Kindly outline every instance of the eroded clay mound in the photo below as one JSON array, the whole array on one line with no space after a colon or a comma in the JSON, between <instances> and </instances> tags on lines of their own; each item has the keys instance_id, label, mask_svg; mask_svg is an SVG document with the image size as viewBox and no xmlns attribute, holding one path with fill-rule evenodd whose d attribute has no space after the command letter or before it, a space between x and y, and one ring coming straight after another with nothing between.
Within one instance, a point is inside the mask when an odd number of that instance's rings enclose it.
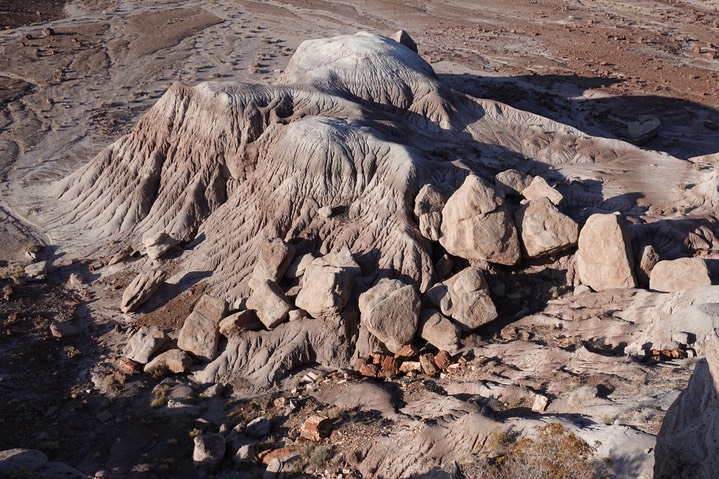
<instances>
[{"instance_id":1,"label":"eroded clay mound","mask_svg":"<svg viewBox=\"0 0 719 479\"><path fill-rule=\"evenodd\" d=\"M575 129L491 101L475 99L450 90L439 81L430 66L408 48L383 36L364 33L303 43L276 85L208 82L192 87L175 84L129 134L106 149L85 167L55 186L60 212L48 224L56 241L79 237L96 247L117 239L140 248L142 236L162 231L181 241L194 242L184 256L184 272L208 272L211 292L233 301L249 293L247 281L263 240L274 236L290 241L308 240L320 254L348 247L362 265L369 285L378 275L400 277L426 291L434 276L429 242L421 237L411 211L419 188L429 182L447 196L457 189L469 172L489 178L496 172L515 166L525 171L546 172L548 164L568 168L573 177L598 177L601 161L633 168L653 161L654 170L686 171L675 159L644 152L624 143L588 137ZM638 180L625 174L607 178L604 189L564 186L566 197L583 208ZM329 218L317 212L331 206L337 214ZM645 196L662 189L651 186Z\"/></svg>"}]
</instances>

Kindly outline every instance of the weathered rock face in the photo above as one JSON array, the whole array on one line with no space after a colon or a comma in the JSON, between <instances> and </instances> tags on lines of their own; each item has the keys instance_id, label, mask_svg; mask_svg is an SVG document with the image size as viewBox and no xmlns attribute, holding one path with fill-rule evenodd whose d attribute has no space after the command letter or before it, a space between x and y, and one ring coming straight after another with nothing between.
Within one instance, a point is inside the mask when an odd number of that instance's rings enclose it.
<instances>
[{"instance_id":1,"label":"weathered rock face","mask_svg":"<svg viewBox=\"0 0 719 479\"><path fill-rule=\"evenodd\" d=\"M589 217L579 236L577 259L577 271L581 282L596 291L617 288L633 288L637 286L633 270L633 256L631 250L631 245L620 214L596 214Z\"/></svg>"},{"instance_id":2,"label":"weathered rock face","mask_svg":"<svg viewBox=\"0 0 719 479\"><path fill-rule=\"evenodd\" d=\"M579 232L578 225L570 218L559 211L547 197L541 197L521 207L515 214L515 223L518 229L524 249L528 257L539 257L560 252L577 244Z\"/></svg>"},{"instance_id":3,"label":"weathered rock face","mask_svg":"<svg viewBox=\"0 0 719 479\"><path fill-rule=\"evenodd\" d=\"M441 234L440 230L442 218L441 212L445 205L446 199L443 194L430 184L426 184L420 190L415 200L414 212L418 219L420 232L426 238L435 241L439 241Z\"/></svg>"},{"instance_id":4,"label":"weathered rock face","mask_svg":"<svg viewBox=\"0 0 719 479\"><path fill-rule=\"evenodd\" d=\"M719 441L719 339L714 333L708 344L706 358L698 362L689 384L668 410L656 439L654 479L698 478L716 477L719 472L719 455L717 455L717 445Z\"/></svg>"},{"instance_id":5,"label":"weathered rock face","mask_svg":"<svg viewBox=\"0 0 719 479\"><path fill-rule=\"evenodd\" d=\"M442 213L441 235L440 243L451 254L468 259L482 260L505 265L514 265L520 260L520 252L517 232L511 218L492 186L477 176L468 175L461 187L448 199Z\"/></svg>"},{"instance_id":6,"label":"weathered rock face","mask_svg":"<svg viewBox=\"0 0 719 479\"><path fill-rule=\"evenodd\" d=\"M289 311L293 309L291 301L286 297L284 293L274 282L268 280L254 288L252 295L248 298L247 305L248 309L254 310L260 320L268 329L272 329L283 322L287 320Z\"/></svg>"},{"instance_id":7,"label":"weathered rock face","mask_svg":"<svg viewBox=\"0 0 719 479\"><path fill-rule=\"evenodd\" d=\"M496 319L497 315L496 308L490 296L489 288L482 270L476 267L468 267L445 281L444 285L447 289L447 297L442 300L440 304L443 313L456 321L463 330L471 331Z\"/></svg>"},{"instance_id":8,"label":"weathered rock face","mask_svg":"<svg viewBox=\"0 0 719 479\"><path fill-rule=\"evenodd\" d=\"M205 361L212 361L216 356L220 337L219 326L218 322L214 321L195 311L193 311L186 319L180 332L178 339L178 347L183 350L191 353L198 358Z\"/></svg>"},{"instance_id":9,"label":"weathered rock face","mask_svg":"<svg viewBox=\"0 0 719 479\"><path fill-rule=\"evenodd\" d=\"M359 305L362 324L392 352L397 352L403 345L411 343L417 330L420 310L420 300L413 286L405 284L398 280L383 279L359 297Z\"/></svg>"},{"instance_id":10,"label":"weathered rock face","mask_svg":"<svg viewBox=\"0 0 719 479\"><path fill-rule=\"evenodd\" d=\"M144 272L139 273L127 287L123 293L120 306L120 310L124 313L132 312L145 302L160 288L166 277L166 273L160 270Z\"/></svg>"},{"instance_id":11,"label":"weathered rock face","mask_svg":"<svg viewBox=\"0 0 719 479\"><path fill-rule=\"evenodd\" d=\"M139 363L144 364L148 363L151 357L159 351L167 342L168 338L166 334L156 326L151 326L147 327L143 326L136 333L132 335L123 349L123 353L129 358Z\"/></svg>"},{"instance_id":12,"label":"weathered rock face","mask_svg":"<svg viewBox=\"0 0 719 479\"><path fill-rule=\"evenodd\" d=\"M351 294L353 283L352 274L346 269L329 265L321 258L307 267L304 275L303 286L295 301L296 306L303 309L315 318L339 314L344 308Z\"/></svg>"},{"instance_id":13,"label":"weathered rock face","mask_svg":"<svg viewBox=\"0 0 719 479\"><path fill-rule=\"evenodd\" d=\"M682 258L674 260L658 261L651 271L649 286L651 290L666 292L676 292L696 287L710 286L712 283L711 277L706 262L701 258Z\"/></svg>"}]
</instances>

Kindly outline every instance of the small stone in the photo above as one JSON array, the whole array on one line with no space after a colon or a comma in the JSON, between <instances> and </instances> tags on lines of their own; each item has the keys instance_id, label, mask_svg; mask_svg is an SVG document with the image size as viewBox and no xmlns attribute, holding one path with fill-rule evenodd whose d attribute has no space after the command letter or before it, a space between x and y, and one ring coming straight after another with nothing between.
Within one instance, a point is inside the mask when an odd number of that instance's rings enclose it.
<instances>
[{"instance_id":1,"label":"small stone","mask_svg":"<svg viewBox=\"0 0 719 479\"><path fill-rule=\"evenodd\" d=\"M253 462L257 457L257 452L255 444L246 444L241 446L240 446L232 460L236 463L249 463Z\"/></svg>"},{"instance_id":2,"label":"small stone","mask_svg":"<svg viewBox=\"0 0 719 479\"><path fill-rule=\"evenodd\" d=\"M96 419L97 419L101 422L106 422L112 418L112 414L107 410L103 410L98 414L96 415Z\"/></svg>"},{"instance_id":3,"label":"small stone","mask_svg":"<svg viewBox=\"0 0 719 479\"><path fill-rule=\"evenodd\" d=\"M226 448L225 438L221 435L212 433L196 436L194 439L193 462L196 467L203 467L212 470L216 469L222 461Z\"/></svg>"},{"instance_id":4,"label":"small stone","mask_svg":"<svg viewBox=\"0 0 719 479\"><path fill-rule=\"evenodd\" d=\"M164 372L168 372L178 374L186 372L190 367L192 363L192 359L186 352L179 349L171 349L160 354L144 366L144 372L154 376Z\"/></svg>"},{"instance_id":5,"label":"small stone","mask_svg":"<svg viewBox=\"0 0 719 479\"><path fill-rule=\"evenodd\" d=\"M155 260L161 257L172 248L176 246L179 243L177 239L164 232L147 233L143 238L143 245L145 248L146 253L150 259Z\"/></svg>"},{"instance_id":6,"label":"small stone","mask_svg":"<svg viewBox=\"0 0 719 479\"><path fill-rule=\"evenodd\" d=\"M47 261L40 261L26 266L24 270L25 274L25 279L32 281L41 281L47 278L47 268L48 266Z\"/></svg>"},{"instance_id":7,"label":"small stone","mask_svg":"<svg viewBox=\"0 0 719 479\"><path fill-rule=\"evenodd\" d=\"M204 391L200 395L200 397L206 399L213 398L221 396L224 391L225 387L222 383L217 383L210 386Z\"/></svg>"},{"instance_id":8,"label":"small stone","mask_svg":"<svg viewBox=\"0 0 719 479\"><path fill-rule=\"evenodd\" d=\"M532 411L538 413L543 413L546 409L549 403L549 399L545 396L540 394L536 394L533 403L532 407Z\"/></svg>"},{"instance_id":9,"label":"small stone","mask_svg":"<svg viewBox=\"0 0 719 479\"><path fill-rule=\"evenodd\" d=\"M116 253L107 261L107 265L110 266L122 262L130 256L133 252L133 248L131 246L127 246Z\"/></svg>"},{"instance_id":10,"label":"small stone","mask_svg":"<svg viewBox=\"0 0 719 479\"><path fill-rule=\"evenodd\" d=\"M627 131L630 140L635 144L640 145L645 143L656 136L661 126L661 121L654 117L643 117L629 124Z\"/></svg>"},{"instance_id":11,"label":"small stone","mask_svg":"<svg viewBox=\"0 0 719 479\"><path fill-rule=\"evenodd\" d=\"M307 267L316 259L311 253L295 257L293 261L290 264L285 274L285 277L291 279L296 279L303 276Z\"/></svg>"},{"instance_id":12,"label":"small stone","mask_svg":"<svg viewBox=\"0 0 719 479\"><path fill-rule=\"evenodd\" d=\"M220 334L228 338L232 336L240 334L243 331L261 331L264 327L257 317L254 311L250 310L245 310L230 315L223 319L222 320L219 325L219 330Z\"/></svg>"},{"instance_id":13,"label":"small stone","mask_svg":"<svg viewBox=\"0 0 719 479\"><path fill-rule=\"evenodd\" d=\"M419 356L419 360L421 367L425 374L430 375L434 375L438 370L434 361L434 357L431 353L427 353Z\"/></svg>"},{"instance_id":14,"label":"small stone","mask_svg":"<svg viewBox=\"0 0 719 479\"><path fill-rule=\"evenodd\" d=\"M317 210L318 215L324 218L328 219L332 217L334 213L334 209L330 206L323 206Z\"/></svg>"},{"instance_id":15,"label":"small stone","mask_svg":"<svg viewBox=\"0 0 719 479\"><path fill-rule=\"evenodd\" d=\"M261 438L267 435L271 430L272 426L271 422L267 419L263 417L258 417L248 423L245 430L245 434L251 437L257 438Z\"/></svg>"},{"instance_id":16,"label":"small stone","mask_svg":"<svg viewBox=\"0 0 719 479\"><path fill-rule=\"evenodd\" d=\"M266 240L262 245L251 277L248 283L253 290L264 287L266 282L278 283L282 278L292 262L295 255L295 248L279 238L271 238Z\"/></svg>"},{"instance_id":17,"label":"small stone","mask_svg":"<svg viewBox=\"0 0 719 479\"><path fill-rule=\"evenodd\" d=\"M649 284L650 289L663 292L678 292L697 287L710 286L712 282L708 266L705 260L701 258L679 258L681 259L660 261L655 265L651 272Z\"/></svg>"},{"instance_id":18,"label":"small stone","mask_svg":"<svg viewBox=\"0 0 719 479\"><path fill-rule=\"evenodd\" d=\"M288 314L288 321L295 321L308 318L310 317L306 310L300 309L293 309L295 310L291 310Z\"/></svg>"},{"instance_id":19,"label":"small stone","mask_svg":"<svg viewBox=\"0 0 719 479\"><path fill-rule=\"evenodd\" d=\"M542 198L547 198L550 202L556 206L558 206L563 199L563 195L554 188L548 184L546 180L540 176L535 176L530 185L522 191L522 194L527 200L532 201Z\"/></svg>"},{"instance_id":20,"label":"small stone","mask_svg":"<svg viewBox=\"0 0 719 479\"><path fill-rule=\"evenodd\" d=\"M393 356L397 359L410 359L416 356L418 352L416 348L411 344L406 344L399 349Z\"/></svg>"},{"instance_id":21,"label":"small stone","mask_svg":"<svg viewBox=\"0 0 719 479\"><path fill-rule=\"evenodd\" d=\"M313 441L318 442L322 439L329 436L331 429L331 422L328 417L320 416L310 416L304 423L302 427L300 437Z\"/></svg>"},{"instance_id":22,"label":"small stone","mask_svg":"<svg viewBox=\"0 0 719 479\"><path fill-rule=\"evenodd\" d=\"M123 354L132 360L141 364L145 364L149 362L150 358L160 350L166 343L168 339L166 334L156 326L142 326L136 333L132 335L123 349Z\"/></svg>"},{"instance_id":23,"label":"small stone","mask_svg":"<svg viewBox=\"0 0 719 479\"><path fill-rule=\"evenodd\" d=\"M434 362L439 369L446 371L449 366L454 362L451 355L445 350L441 350L434 358Z\"/></svg>"},{"instance_id":24,"label":"small stone","mask_svg":"<svg viewBox=\"0 0 719 479\"><path fill-rule=\"evenodd\" d=\"M422 371L422 364L418 361L403 361L399 368L399 371L405 374L411 372L418 372Z\"/></svg>"},{"instance_id":25,"label":"small stone","mask_svg":"<svg viewBox=\"0 0 719 479\"><path fill-rule=\"evenodd\" d=\"M142 369L142 365L139 363L127 357L123 357L118 361L117 366L118 371L128 376L138 374Z\"/></svg>"},{"instance_id":26,"label":"small stone","mask_svg":"<svg viewBox=\"0 0 719 479\"><path fill-rule=\"evenodd\" d=\"M66 337L70 337L78 335L81 331L79 326L68 321L53 321L50 326L50 331L53 337L60 338Z\"/></svg>"},{"instance_id":27,"label":"small stone","mask_svg":"<svg viewBox=\"0 0 719 479\"><path fill-rule=\"evenodd\" d=\"M358 371L362 376L369 377L377 377L380 369L378 365L370 364L363 364L359 367Z\"/></svg>"}]
</instances>

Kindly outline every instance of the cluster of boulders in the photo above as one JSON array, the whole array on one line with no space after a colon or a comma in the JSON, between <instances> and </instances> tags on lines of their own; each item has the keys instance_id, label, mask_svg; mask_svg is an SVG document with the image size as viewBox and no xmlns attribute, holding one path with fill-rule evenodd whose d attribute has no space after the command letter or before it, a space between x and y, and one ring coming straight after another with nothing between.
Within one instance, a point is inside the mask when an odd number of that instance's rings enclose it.
<instances>
[{"instance_id":1,"label":"cluster of boulders","mask_svg":"<svg viewBox=\"0 0 719 479\"><path fill-rule=\"evenodd\" d=\"M278 238L270 238L261 245L248 285L252 289L249 297L238 303L239 308L228 316L228 304L223 300L206 295L201 298L179 332L176 349L166 350L167 338L158 328L143 327L131 337L124 354L153 374L164 371L177 373L187 371L193 358L208 363L217 357L221 336L230 337L245 330L273 330L285 322L308 318L341 317L353 294L357 295L360 324L371 336L370 344L379 343L381 350L392 355L419 338L439 350L456 353L462 335L476 330L497 318L498 314L486 276L490 264L512 266L524 259L533 259L556 255L576 247L576 274L583 288L598 291L617 288L633 288L642 283L657 291L677 291L692 287L712 284L706 262L700 258L684 258L661 262L651 244L645 247L636 262L625 220L620 214L595 214L589 217L581 231L578 224L561 210L563 195L540 176L530 177L514 170L498 173L493 184L475 175L468 175L462 185L448 198L430 184L424 185L416 196L414 211L420 233L429 241L439 243L446 253L435 264L436 275L441 279L420 295L416 286L397 279L383 278L361 294L353 288L363 272L348 247L317 257L312 252L299 254L293 245ZM140 273L125 290L121 304L121 311L131 312L144 302L160 287L167 274L157 269ZM155 260L177 245L177 241L165 234L153 234L144 239L147 256ZM161 353L151 361L151 355Z\"/></svg>"}]
</instances>

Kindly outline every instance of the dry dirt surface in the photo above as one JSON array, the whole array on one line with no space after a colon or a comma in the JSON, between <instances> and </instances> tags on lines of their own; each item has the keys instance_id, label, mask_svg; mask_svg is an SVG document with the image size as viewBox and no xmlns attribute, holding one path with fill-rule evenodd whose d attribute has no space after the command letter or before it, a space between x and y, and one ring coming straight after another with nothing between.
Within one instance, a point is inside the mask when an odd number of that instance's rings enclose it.
<instances>
[{"instance_id":1,"label":"dry dirt surface","mask_svg":"<svg viewBox=\"0 0 719 479\"><path fill-rule=\"evenodd\" d=\"M719 160L719 3L715 1L399 1L230 1L91 0L29 2L0 0L0 268L10 293L0 305L0 405L0 449L36 448L90 476L104 470L111 477L198 477L192 462L193 435L238 427L261 415L270 418L274 432L257 443L258 450L280 449L298 437L303 420L312 413L331 417L334 433L317 444L299 443L307 477L386 477L428 473L432 462L446 466L457 459L448 448L472 458L495 427L510 424L521 430L544 419L530 410L536 392L552 399L548 416L576 429L606 457L619 457L614 471L621 477L651 477L652 448L665 411L687 382L694 364L692 357L671 361L629 358L617 349L634 323L649 338L654 326L645 316L668 318L674 305L651 293L596 294L576 303L571 297L572 281L539 262L517 273L502 269L490 279L490 287L508 284L515 294L496 298L501 318L493 326L463 338L462 367L451 373L365 379L353 372L318 368L308 380L298 371L278 385L260 387L239 377L217 394L200 397L205 385L190 388L119 368L124 341L140 325L158 325L173 336L207 286L200 276L167 286L135 316L122 316L116 308L123 290L145 263L135 257L118 267L102 265L123 244L92 240L98 230L61 235L45 228L58 206L46 198L55 181L62 180L130 131L174 83L192 86L208 81L271 84L280 79L302 41L364 31L388 36L401 28L410 33L442 84L473 97L495 100L575 128L593 137L630 141L627 124L650 116L662 122L657 134L640 147L673 156L683 168L638 179L631 164L619 171L596 171L597 182L609 179L605 195L620 197L609 180L624 176L622 185L649 184L647 196L630 202L658 222L679 208L691 211L693 181ZM37 283L12 280L36 244L53 269L48 278ZM50 322L65 320L81 324L80 335L57 339L50 334ZM259 461L237 467L226 457L224 466L244 478L262 474L266 466ZM185 273L179 258L170 258L161 267L180 278ZM388 461L385 452L400 443L402 460ZM665 247L673 255L676 244L670 231ZM646 453L637 457L621 456L622 449ZM702 298L678 299L685 307ZM69 279L72 273L81 275L82 285Z\"/></svg>"}]
</instances>

